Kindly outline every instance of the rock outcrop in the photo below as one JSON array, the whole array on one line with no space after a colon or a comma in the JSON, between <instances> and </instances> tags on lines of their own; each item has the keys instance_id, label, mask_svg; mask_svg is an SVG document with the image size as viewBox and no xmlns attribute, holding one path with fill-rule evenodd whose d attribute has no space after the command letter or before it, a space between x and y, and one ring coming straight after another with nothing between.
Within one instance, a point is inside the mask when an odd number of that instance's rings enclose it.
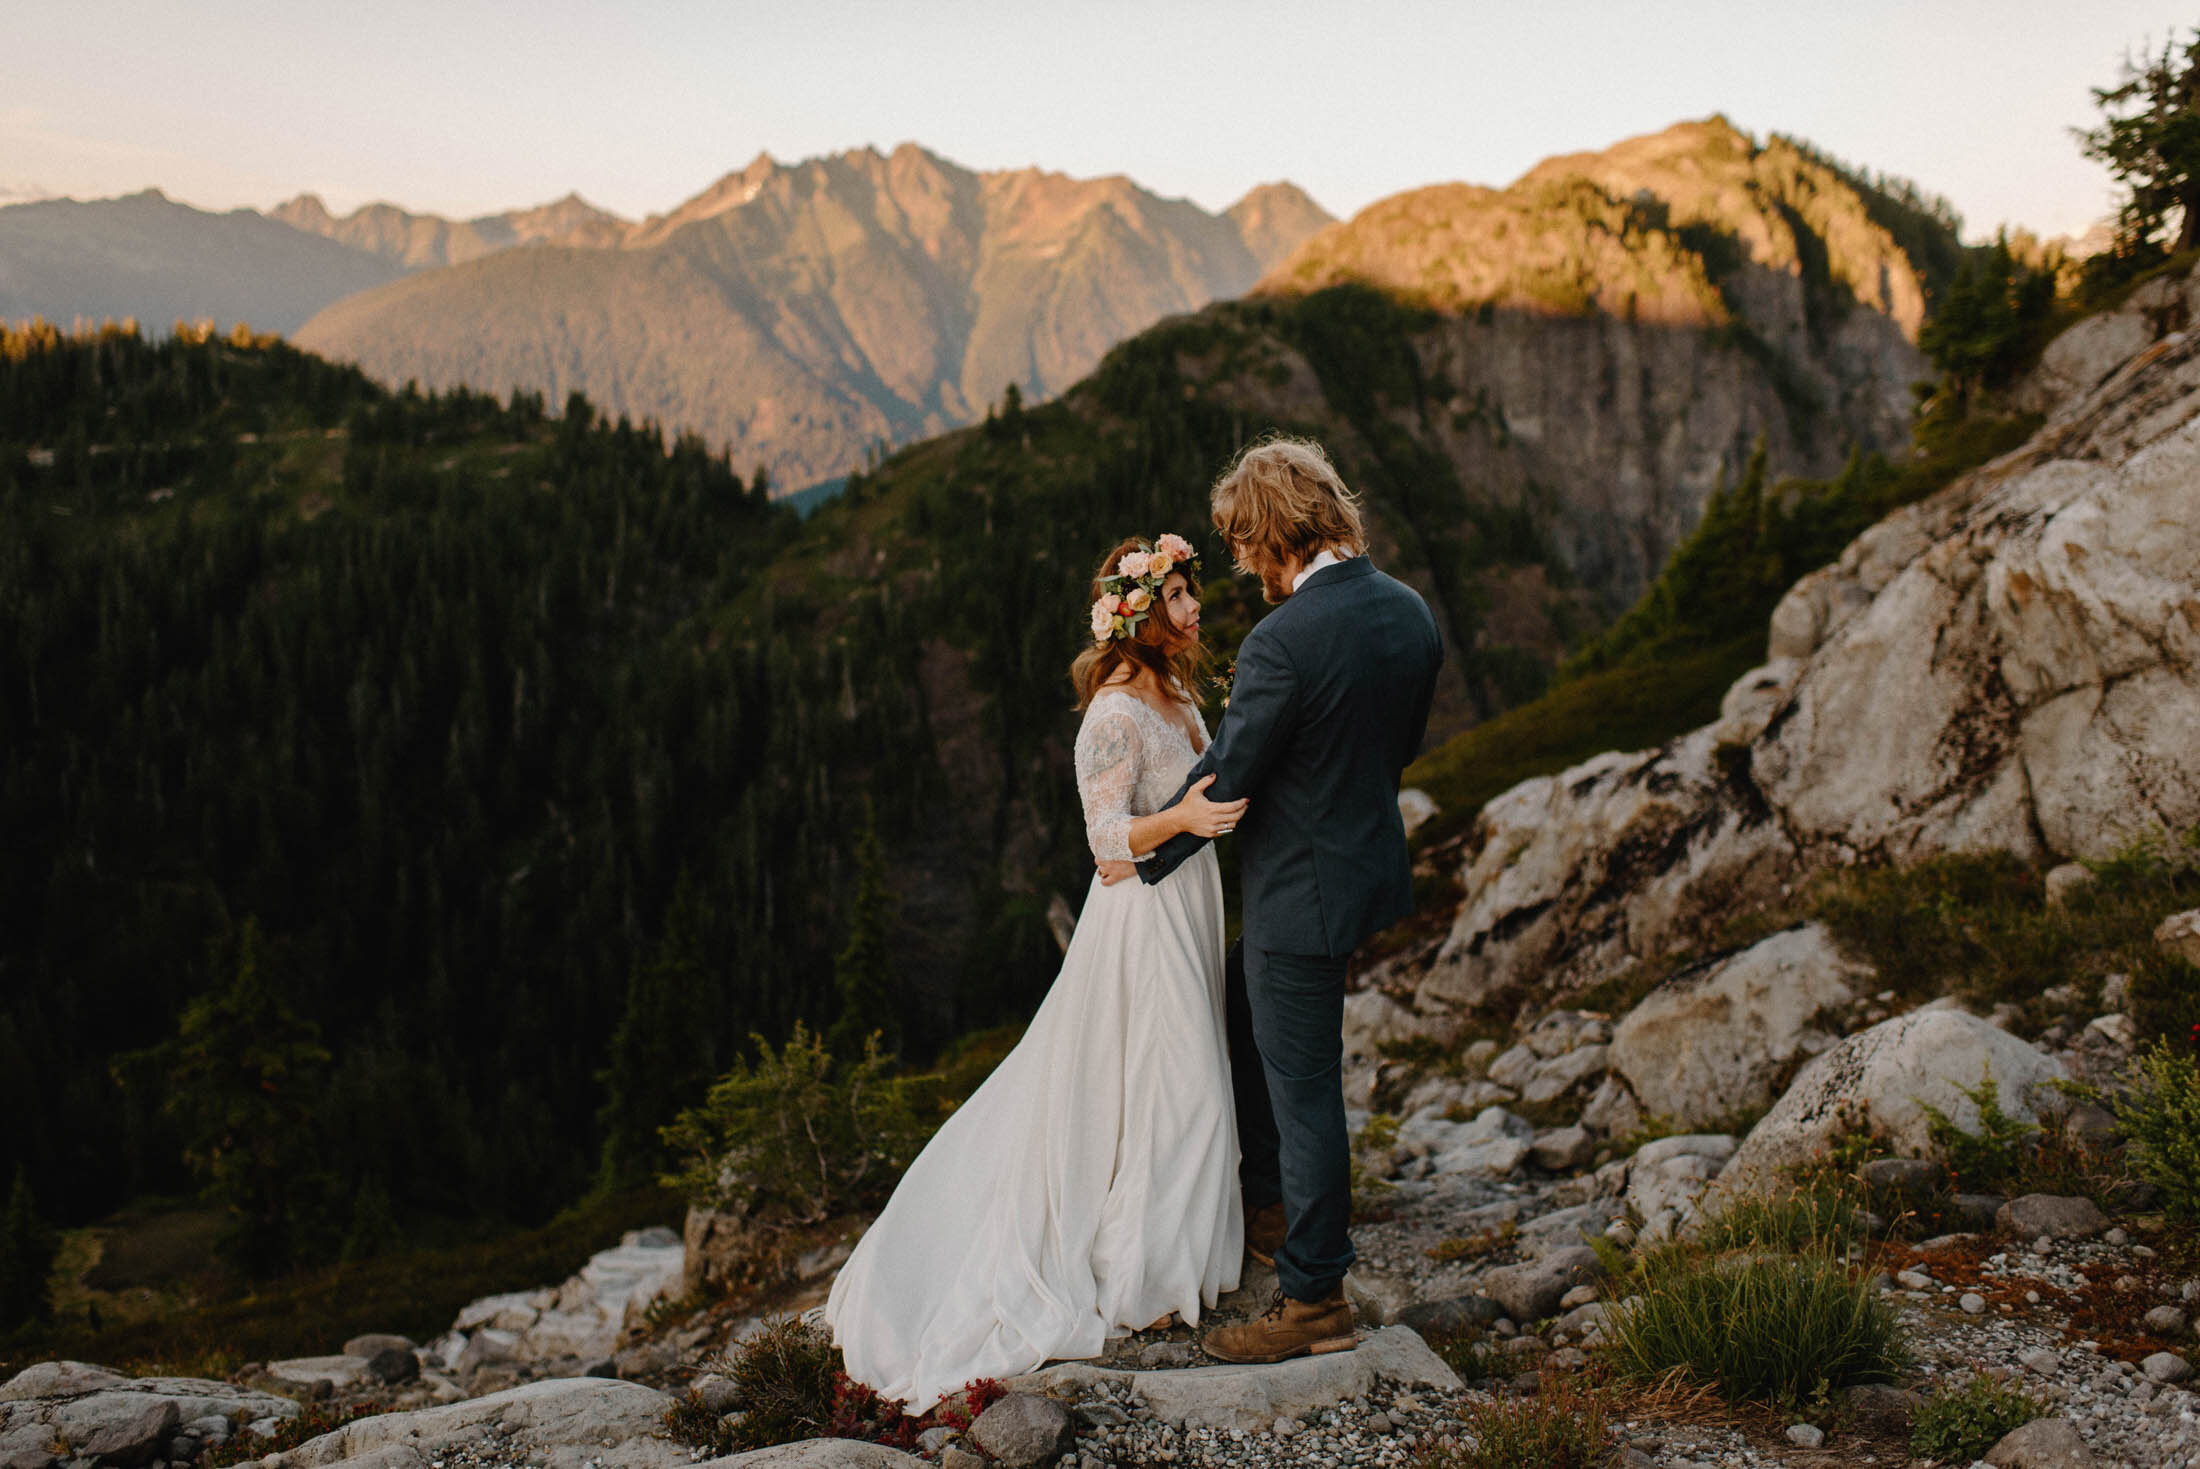
<instances>
[{"instance_id":1,"label":"rock outcrop","mask_svg":"<svg viewBox=\"0 0 2200 1469\"><path fill-rule=\"evenodd\" d=\"M1440 1029L1445 1010L1559 998L1712 935L1735 906L1770 901L1806 873L1849 863L1913 860L1939 852L2001 850L2032 859L2102 857L2146 832L2200 823L2200 561L2200 333L2177 332L2144 348L2017 450L1871 528L1828 567L1798 582L1774 616L1767 664L1735 685L1719 721L1652 751L1610 754L1513 788L1486 805L1464 848L1464 902L1450 932L1399 1007L1425 1029Z\"/></svg>"},{"instance_id":2,"label":"rock outcrop","mask_svg":"<svg viewBox=\"0 0 2200 1469\"><path fill-rule=\"evenodd\" d=\"M496 1450L546 1469L673 1469L691 1462L688 1450L660 1436L666 1412L674 1402L668 1395L638 1384L605 1379L581 1378L530 1383L472 1400L420 1410L361 1418L302 1444L283 1455L283 1469L317 1469L340 1464L387 1469L420 1469L451 1451L467 1448Z\"/></svg>"},{"instance_id":3,"label":"rock outcrop","mask_svg":"<svg viewBox=\"0 0 2200 1469\"><path fill-rule=\"evenodd\" d=\"M1264 1431L1277 1421L1370 1393L1380 1379L1412 1387L1457 1390L1460 1380L1410 1327L1399 1325L1367 1333L1353 1351L1301 1358L1268 1366L1218 1366L1173 1371L1119 1372L1068 1362L1010 1380L1011 1391L1038 1393L1075 1402L1108 1390L1135 1392L1157 1418L1177 1426Z\"/></svg>"},{"instance_id":4,"label":"rock outcrop","mask_svg":"<svg viewBox=\"0 0 2200 1469\"><path fill-rule=\"evenodd\" d=\"M491 1365L569 1377L614 1354L624 1332L637 1324L652 1302L682 1291L686 1256L681 1237L667 1228L657 1227L628 1233L620 1245L597 1253L573 1276L557 1287L481 1298L464 1307L447 1333L425 1349L445 1369L469 1378ZM353 1359L309 1359L337 1368ZM368 1362L357 1358L357 1368L363 1373Z\"/></svg>"},{"instance_id":5,"label":"rock outcrop","mask_svg":"<svg viewBox=\"0 0 2200 1469\"><path fill-rule=\"evenodd\" d=\"M1902 1154L1925 1155L1931 1148L1928 1105L1968 1133L1979 1131L1979 1113L1968 1093L1990 1077L2002 1112L2026 1122L2036 1122L2043 1105L2053 1098L2052 1083L2066 1079L2064 1066L2015 1036L1957 1008L1933 1006L1899 1016L1845 1039L1809 1064L1749 1134L1721 1177L1722 1192L1772 1184L1785 1168L1805 1162L1841 1131L1865 1127L1886 1137Z\"/></svg>"},{"instance_id":6,"label":"rock outcrop","mask_svg":"<svg viewBox=\"0 0 2200 1469\"><path fill-rule=\"evenodd\" d=\"M100 1465L115 1469L139 1469L156 1461L189 1460L207 1445L220 1445L239 1435L263 1437L301 1412L296 1401L212 1380L165 1377L131 1378L95 1364L51 1360L28 1367L0 1387L0 1462L8 1469L50 1469L65 1461L80 1467Z\"/></svg>"},{"instance_id":7,"label":"rock outcrop","mask_svg":"<svg viewBox=\"0 0 2200 1469\"><path fill-rule=\"evenodd\" d=\"M1871 971L1842 957L1823 927L1807 924L1770 937L1737 954L1706 961L1669 979L1635 1006L1615 1027L1610 1053L1613 1069L1624 1078L1641 1110L1684 1127L1696 1127L1769 1105L1796 1066L1832 1045L1836 1035L1819 1024L1826 1012L1843 1009L1856 999L1855 987Z\"/></svg>"}]
</instances>

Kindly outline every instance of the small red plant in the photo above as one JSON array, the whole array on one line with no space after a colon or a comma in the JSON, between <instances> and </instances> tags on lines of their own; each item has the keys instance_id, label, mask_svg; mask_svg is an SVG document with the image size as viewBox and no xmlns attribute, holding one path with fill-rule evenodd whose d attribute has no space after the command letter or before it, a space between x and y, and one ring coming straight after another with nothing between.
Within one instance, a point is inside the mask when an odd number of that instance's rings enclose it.
<instances>
[{"instance_id":1,"label":"small red plant","mask_svg":"<svg viewBox=\"0 0 2200 1469\"><path fill-rule=\"evenodd\" d=\"M965 1433L977 1417L1007 1393L998 1379L979 1379L950 1394L924 1415L908 1416L903 1400L887 1398L843 1373L835 1373L831 1420L826 1436L864 1441L904 1450L914 1450L920 1434L939 1426Z\"/></svg>"}]
</instances>

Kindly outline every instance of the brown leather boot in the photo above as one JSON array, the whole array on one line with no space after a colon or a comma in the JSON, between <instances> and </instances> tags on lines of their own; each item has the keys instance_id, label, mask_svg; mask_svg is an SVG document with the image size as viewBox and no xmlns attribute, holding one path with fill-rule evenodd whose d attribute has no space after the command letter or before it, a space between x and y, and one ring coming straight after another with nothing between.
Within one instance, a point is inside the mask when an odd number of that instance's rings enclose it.
<instances>
[{"instance_id":1,"label":"brown leather boot","mask_svg":"<svg viewBox=\"0 0 2200 1469\"><path fill-rule=\"evenodd\" d=\"M1245 1245L1249 1254L1262 1265L1273 1267L1275 1254L1284 1242L1286 1230L1285 1210L1280 1201L1248 1211L1245 1222Z\"/></svg>"},{"instance_id":2,"label":"brown leather boot","mask_svg":"<svg viewBox=\"0 0 2200 1469\"><path fill-rule=\"evenodd\" d=\"M1272 1363L1307 1354L1323 1354L1354 1349L1356 1342L1353 1314L1340 1286L1320 1301L1302 1302L1276 1292L1267 1311L1255 1320L1242 1325L1217 1329L1206 1336L1202 1344L1207 1353L1223 1361L1237 1363Z\"/></svg>"}]
</instances>

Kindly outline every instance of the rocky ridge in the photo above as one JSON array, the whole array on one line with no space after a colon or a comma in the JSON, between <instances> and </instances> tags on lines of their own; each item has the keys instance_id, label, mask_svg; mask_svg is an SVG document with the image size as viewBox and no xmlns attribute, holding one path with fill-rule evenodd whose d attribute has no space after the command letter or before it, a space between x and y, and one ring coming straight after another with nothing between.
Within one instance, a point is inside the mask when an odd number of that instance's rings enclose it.
<instances>
[{"instance_id":1,"label":"rocky ridge","mask_svg":"<svg viewBox=\"0 0 2200 1469\"><path fill-rule=\"evenodd\" d=\"M582 391L601 409L695 431L791 490L864 466L867 453L977 420L1013 383L1026 398L1053 396L1090 371L1109 347L1166 316L1239 294L1327 215L1291 185L1267 185L1219 216L1181 199L1163 199L1122 176L1081 180L1037 169L978 173L907 143L886 154L867 148L786 165L763 155L669 213L634 226L613 250L548 247L486 255L333 303L297 332L299 346L359 365L383 381L506 392L516 385L561 399Z\"/></svg>"},{"instance_id":2,"label":"rocky ridge","mask_svg":"<svg viewBox=\"0 0 2200 1469\"><path fill-rule=\"evenodd\" d=\"M302 193L267 211L268 216L310 234L320 235L374 255L408 270L456 264L529 243L604 249L624 244L636 228L632 223L587 202L575 192L551 203L460 220L409 211L385 201L364 205L343 216L332 215L318 194Z\"/></svg>"},{"instance_id":3,"label":"rocky ridge","mask_svg":"<svg viewBox=\"0 0 2200 1469\"><path fill-rule=\"evenodd\" d=\"M249 210L201 211L150 189L124 197L98 200L49 199L0 207L0 320L21 321L38 315L63 327L76 321L137 320L148 333L165 333L175 321L248 322L257 329L292 332L329 302L394 279L402 267L376 255L303 232Z\"/></svg>"},{"instance_id":4,"label":"rocky ridge","mask_svg":"<svg viewBox=\"0 0 2200 1469\"><path fill-rule=\"evenodd\" d=\"M1357 1003L1364 1026L1448 1041L1476 1008L1526 1014L1713 936L1726 915L1776 901L1807 875L1843 865L1915 860L1938 852L2006 851L2033 862L2104 857L2147 831L2184 831L2200 821L2200 775L2186 733L2200 725L2200 528L2200 337L2179 330L2154 341L2058 410L2028 444L1879 523L1788 593L1773 617L1766 663L1730 689L1719 720L1655 750L1609 754L1507 791L1484 808L1460 853L1464 899L1447 933L1369 976L1384 998ZM2200 293L2200 283L2177 283L2179 302Z\"/></svg>"}]
</instances>

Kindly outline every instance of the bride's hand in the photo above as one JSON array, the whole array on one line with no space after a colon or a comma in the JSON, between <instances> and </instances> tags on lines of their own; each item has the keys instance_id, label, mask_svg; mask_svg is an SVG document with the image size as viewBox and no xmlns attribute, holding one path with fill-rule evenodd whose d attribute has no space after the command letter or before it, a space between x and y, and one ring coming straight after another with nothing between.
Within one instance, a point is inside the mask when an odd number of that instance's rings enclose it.
<instances>
[{"instance_id":1,"label":"bride's hand","mask_svg":"<svg viewBox=\"0 0 2200 1469\"><path fill-rule=\"evenodd\" d=\"M1204 793L1216 777L1210 774L1193 785L1175 809L1179 814L1183 831L1205 838L1213 838L1233 831L1249 805L1247 798L1225 803L1210 801Z\"/></svg>"}]
</instances>

